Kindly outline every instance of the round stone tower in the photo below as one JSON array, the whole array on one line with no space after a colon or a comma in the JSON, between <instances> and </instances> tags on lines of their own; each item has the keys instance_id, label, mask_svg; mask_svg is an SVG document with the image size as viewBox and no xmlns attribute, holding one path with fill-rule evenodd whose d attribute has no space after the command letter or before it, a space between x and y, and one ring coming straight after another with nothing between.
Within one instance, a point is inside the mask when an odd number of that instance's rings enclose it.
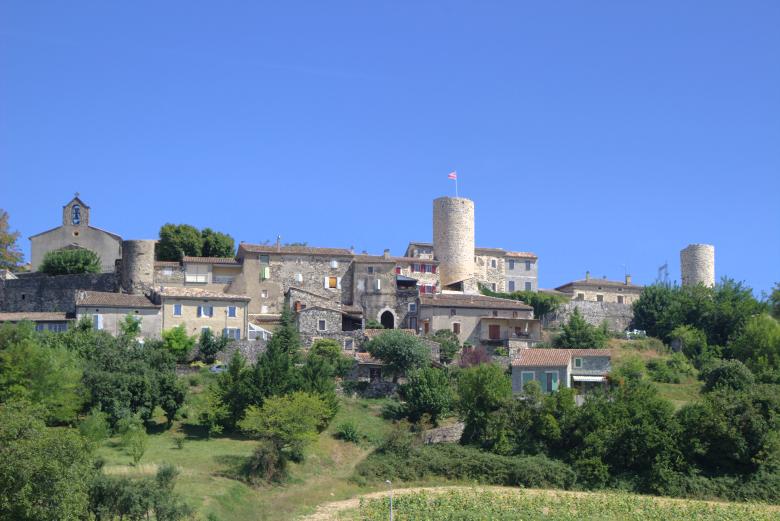
<instances>
[{"instance_id":1,"label":"round stone tower","mask_svg":"<svg viewBox=\"0 0 780 521\"><path fill-rule=\"evenodd\" d=\"M474 234L474 202L465 198L441 197L433 200L433 240L434 256L439 262L439 276L443 290L454 284L460 283L473 278L475 273L474 266L475 243Z\"/></svg>"},{"instance_id":2,"label":"round stone tower","mask_svg":"<svg viewBox=\"0 0 780 521\"><path fill-rule=\"evenodd\" d=\"M681 268L681 277L683 286L702 284L711 287L715 285L715 249L713 245L707 244L690 244L680 252Z\"/></svg>"},{"instance_id":3,"label":"round stone tower","mask_svg":"<svg viewBox=\"0 0 780 521\"><path fill-rule=\"evenodd\" d=\"M155 240L125 240L122 244L121 279L122 290L127 293L136 294L142 294L147 290L153 287L154 281Z\"/></svg>"}]
</instances>

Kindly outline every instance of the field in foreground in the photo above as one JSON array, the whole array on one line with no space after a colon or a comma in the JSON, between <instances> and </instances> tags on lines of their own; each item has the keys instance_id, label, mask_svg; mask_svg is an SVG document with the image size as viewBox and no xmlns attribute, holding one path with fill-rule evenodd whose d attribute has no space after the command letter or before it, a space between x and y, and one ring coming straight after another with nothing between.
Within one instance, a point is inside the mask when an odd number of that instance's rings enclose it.
<instances>
[{"instance_id":1,"label":"field in foreground","mask_svg":"<svg viewBox=\"0 0 780 521\"><path fill-rule=\"evenodd\" d=\"M409 489L394 491L394 520L441 521L522 520L543 519L547 521L597 520L602 521L688 520L705 521L750 520L760 521L777 519L780 512L779 507L753 504L726 503L658 498L621 493L595 493L516 489L500 487L443 487L439 488ZM377 521L389 519L388 492L368 495L363 498L324 505L306 521Z\"/></svg>"}]
</instances>

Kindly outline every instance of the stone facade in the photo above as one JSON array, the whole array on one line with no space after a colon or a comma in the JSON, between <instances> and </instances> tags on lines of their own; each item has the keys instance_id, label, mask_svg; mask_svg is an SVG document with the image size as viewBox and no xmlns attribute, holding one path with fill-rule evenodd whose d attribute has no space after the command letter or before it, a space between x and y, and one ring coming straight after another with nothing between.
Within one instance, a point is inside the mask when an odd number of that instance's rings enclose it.
<instances>
[{"instance_id":1,"label":"stone facade","mask_svg":"<svg viewBox=\"0 0 780 521\"><path fill-rule=\"evenodd\" d=\"M457 284L474 277L474 202L468 199L462 198L441 197L433 200L433 244L434 256L439 262L439 277L443 288Z\"/></svg>"},{"instance_id":2,"label":"stone facade","mask_svg":"<svg viewBox=\"0 0 780 521\"><path fill-rule=\"evenodd\" d=\"M120 236L94 227L90 225L90 208L75 196L70 202L63 207L62 216L62 225L47 231L31 236L31 263L33 271L37 271L46 253L52 251L67 248L84 248L94 252L100 257L102 272L113 272L117 261L122 257L122 240Z\"/></svg>"},{"instance_id":3,"label":"stone facade","mask_svg":"<svg viewBox=\"0 0 780 521\"><path fill-rule=\"evenodd\" d=\"M616 303L621 304L630 305L639 298L644 287L640 285L636 285L632 283L630 275L627 275L624 282L591 278L588 272L586 272L586 278L582 280L573 281L556 288L556 291L562 294L567 295L573 300L591 302Z\"/></svg>"},{"instance_id":4,"label":"stone facade","mask_svg":"<svg viewBox=\"0 0 780 521\"><path fill-rule=\"evenodd\" d=\"M75 313L75 297L77 292L81 290L88 290L110 292L115 292L119 290L119 277L114 273L88 274L78 274L50 276L38 272L18 274L16 279L0 280L0 311L19 312L60 312Z\"/></svg>"},{"instance_id":5,"label":"stone facade","mask_svg":"<svg viewBox=\"0 0 780 521\"><path fill-rule=\"evenodd\" d=\"M702 284L709 287L715 286L715 250L713 245L707 244L692 244L680 251L681 271L682 286Z\"/></svg>"},{"instance_id":6,"label":"stone facade","mask_svg":"<svg viewBox=\"0 0 780 521\"><path fill-rule=\"evenodd\" d=\"M154 284L155 264L155 240L127 240L122 243L122 247L123 255L121 261L121 286L125 292L133 294L142 294L151 290Z\"/></svg>"},{"instance_id":7,"label":"stone facade","mask_svg":"<svg viewBox=\"0 0 780 521\"><path fill-rule=\"evenodd\" d=\"M504 259L504 276L506 287L505 291L510 293L516 291L538 291L538 258L533 253L513 252L507 252Z\"/></svg>"},{"instance_id":8,"label":"stone facade","mask_svg":"<svg viewBox=\"0 0 780 521\"><path fill-rule=\"evenodd\" d=\"M76 310L76 316L79 321L84 317L88 317L92 320L94 328L106 331L115 336L121 332L121 323L125 320L128 315L140 320L141 330L140 336L146 339L159 339L161 336L162 324L160 308L135 308L105 307L101 306L97 307L77 305Z\"/></svg>"},{"instance_id":9,"label":"stone facade","mask_svg":"<svg viewBox=\"0 0 780 521\"><path fill-rule=\"evenodd\" d=\"M559 328L568 321L575 309L578 309L583 318L590 324L598 326L606 321L609 329L615 332L621 332L626 330L633 319L633 309L632 305L606 302L580 301L574 300L560 306L555 312L543 316L543 324L545 328Z\"/></svg>"},{"instance_id":10,"label":"stone facade","mask_svg":"<svg viewBox=\"0 0 780 521\"><path fill-rule=\"evenodd\" d=\"M249 298L241 295L234 295L209 292L205 290L200 290L180 288L162 288L157 296L162 307L162 322L161 329L164 331L184 324L189 335L199 335L205 328L209 328L214 335L222 335L227 328L229 336L235 339L234 332L238 329L237 339L246 339L248 326L248 306Z\"/></svg>"}]
</instances>

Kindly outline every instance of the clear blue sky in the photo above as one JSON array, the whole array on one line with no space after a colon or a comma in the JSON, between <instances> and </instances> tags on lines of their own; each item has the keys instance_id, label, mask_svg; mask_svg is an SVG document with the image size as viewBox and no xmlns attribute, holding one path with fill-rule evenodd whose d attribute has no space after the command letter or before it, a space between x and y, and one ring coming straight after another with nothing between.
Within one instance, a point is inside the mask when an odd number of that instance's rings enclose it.
<instances>
[{"instance_id":1,"label":"clear blue sky","mask_svg":"<svg viewBox=\"0 0 780 521\"><path fill-rule=\"evenodd\" d=\"M128 238L153 238L164 222L182 222L227 231L240 241L282 240L400 254L410 240L431 240L431 199L454 192L446 173L458 170L461 194L476 201L478 245L536 252L540 257L540 286L552 287L584 276L585 271L620 279L626 265L638 283L653 282L659 265L669 261L672 278L679 279L679 250L692 241L715 243L717 273L745 281L760 292L780 279L780 1L750 1L366 2L104 2L0 1L0 205L11 213L11 225L26 237L59 224L61 208L77 190L92 208L92 223Z\"/></svg>"}]
</instances>

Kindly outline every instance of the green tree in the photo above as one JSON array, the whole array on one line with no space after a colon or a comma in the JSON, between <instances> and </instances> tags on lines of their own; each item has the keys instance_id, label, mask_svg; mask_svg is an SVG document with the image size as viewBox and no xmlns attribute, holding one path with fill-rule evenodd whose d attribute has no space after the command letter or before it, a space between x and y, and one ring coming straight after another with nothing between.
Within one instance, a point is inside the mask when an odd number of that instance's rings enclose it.
<instances>
[{"instance_id":1,"label":"green tree","mask_svg":"<svg viewBox=\"0 0 780 521\"><path fill-rule=\"evenodd\" d=\"M633 318L630 328L645 330L648 336L659 338L668 341L668 335L678 324L671 325L669 318L669 312L678 290L667 285L658 284L645 287L639 297L633 304Z\"/></svg>"},{"instance_id":2,"label":"green tree","mask_svg":"<svg viewBox=\"0 0 780 521\"><path fill-rule=\"evenodd\" d=\"M422 367L430 363L430 350L418 337L399 330L387 330L373 338L367 345L367 351L374 357L383 361L388 372L393 375L393 381L397 382L398 377L413 369Z\"/></svg>"},{"instance_id":3,"label":"green tree","mask_svg":"<svg viewBox=\"0 0 780 521\"><path fill-rule=\"evenodd\" d=\"M225 350L232 340L225 336L215 336L211 331L211 329L204 329L201 333L198 343L198 353L205 363L212 364L216 361L216 354Z\"/></svg>"},{"instance_id":4,"label":"green tree","mask_svg":"<svg viewBox=\"0 0 780 521\"><path fill-rule=\"evenodd\" d=\"M9 226L9 214L4 210L0 208L0 270L5 269L12 271L18 271L24 258L23 254L17 243L20 233L17 231L11 232Z\"/></svg>"},{"instance_id":5,"label":"green tree","mask_svg":"<svg viewBox=\"0 0 780 521\"><path fill-rule=\"evenodd\" d=\"M128 341L133 341L141 335L141 328L142 318L128 313L120 324L120 334Z\"/></svg>"},{"instance_id":6,"label":"green tree","mask_svg":"<svg viewBox=\"0 0 780 521\"><path fill-rule=\"evenodd\" d=\"M435 332L432 339L439 344L440 357L440 362L446 364L450 363L461 349L461 345L458 336L452 331L448 329L442 329Z\"/></svg>"},{"instance_id":7,"label":"green tree","mask_svg":"<svg viewBox=\"0 0 780 521\"><path fill-rule=\"evenodd\" d=\"M409 372L407 383L401 386L400 392L405 402L404 411L411 421L417 421L424 415L429 415L432 422L436 425L441 416L451 410L454 399L454 393L448 376L443 370L430 367L424 367Z\"/></svg>"},{"instance_id":8,"label":"green tree","mask_svg":"<svg viewBox=\"0 0 780 521\"><path fill-rule=\"evenodd\" d=\"M148 443L148 436L142 420L137 416L123 417L117 424L117 428L121 436L121 444L130 456L136 466L145 453Z\"/></svg>"},{"instance_id":9,"label":"green tree","mask_svg":"<svg viewBox=\"0 0 780 521\"><path fill-rule=\"evenodd\" d=\"M622 384L639 381L645 379L646 367L644 361L638 355L632 354L622 358L618 363L616 363L610 374L610 380L617 383Z\"/></svg>"},{"instance_id":10,"label":"green tree","mask_svg":"<svg viewBox=\"0 0 780 521\"><path fill-rule=\"evenodd\" d=\"M512 396L511 382L506 373L498 366L494 364L481 364L461 371L457 380L457 389L458 399L456 405L458 413L466 425L460 442L483 444L486 440L486 435L490 417L504 405Z\"/></svg>"},{"instance_id":11,"label":"green tree","mask_svg":"<svg viewBox=\"0 0 780 521\"><path fill-rule=\"evenodd\" d=\"M7 324L0 327L0 401L7 401L13 399L25 399L42 406L46 412L46 420L51 423L60 423L69 422L75 419L84 402L84 388L82 384L83 363L78 354L59 344L43 345L41 341L41 335L36 334L31 323L26 322L16 325Z\"/></svg>"},{"instance_id":12,"label":"green tree","mask_svg":"<svg viewBox=\"0 0 780 521\"><path fill-rule=\"evenodd\" d=\"M780 322L767 314L761 314L750 318L742 329L727 347L732 356L742 361L763 381L780 383Z\"/></svg>"},{"instance_id":13,"label":"green tree","mask_svg":"<svg viewBox=\"0 0 780 521\"><path fill-rule=\"evenodd\" d=\"M47 252L38 270L48 275L58 275L88 273L99 273L101 269L101 261L99 256L91 250L80 248L71 249L67 248Z\"/></svg>"},{"instance_id":14,"label":"green tree","mask_svg":"<svg viewBox=\"0 0 780 521\"><path fill-rule=\"evenodd\" d=\"M773 317L780 320L780 282L777 282L773 288L768 300Z\"/></svg>"},{"instance_id":15,"label":"green tree","mask_svg":"<svg viewBox=\"0 0 780 521\"><path fill-rule=\"evenodd\" d=\"M689 325L679 325L671 331L669 336L673 344L675 341L680 344L682 352L691 360L698 360L708 352L706 334L701 330Z\"/></svg>"},{"instance_id":16,"label":"green tree","mask_svg":"<svg viewBox=\"0 0 780 521\"><path fill-rule=\"evenodd\" d=\"M91 445L96 446L109 437L110 431L107 414L101 411L97 408L93 408L85 418L80 422L78 427L81 434Z\"/></svg>"},{"instance_id":17,"label":"green tree","mask_svg":"<svg viewBox=\"0 0 780 521\"><path fill-rule=\"evenodd\" d=\"M235 254L235 246L234 239L228 234L217 232L209 228L205 228L201 231L202 245L202 255L206 257L233 257Z\"/></svg>"},{"instance_id":18,"label":"green tree","mask_svg":"<svg viewBox=\"0 0 780 521\"><path fill-rule=\"evenodd\" d=\"M354 359L348 356L344 355L341 346L336 340L330 339L318 339L313 342L309 352L309 357L316 357L321 358L327 362L333 369L333 376L344 377L351 371L355 363Z\"/></svg>"},{"instance_id":19,"label":"green tree","mask_svg":"<svg viewBox=\"0 0 780 521\"><path fill-rule=\"evenodd\" d=\"M564 303L569 299L564 296L540 292L528 291L519 291L508 293L495 292L483 285L479 285L482 294L495 297L521 301L533 307L535 317L541 319L546 315L555 311Z\"/></svg>"},{"instance_id":20,"label":"green tree","mask_svg":"<svg viewBox=\"0 0 780 521\"><path fill-rule=\"evenodd\" d=\"M188 335L184 323L180 325L162 332L162 343L163 347L172 353L178 361L185 361L189 355L196 342L196 337Z\"/></svg>"},{"instance_id":21,"label":"green tree","mask_svg":"<svg viewBox=\"0 0 780 521\"><path fill-rule=\"evenodd\" d=\"M203 241L200 230L190 225L184 224L175 225L168 222L160 228L159 235L159 240L156 245L156 255L158 260L165 261L181 261L184 256L202 256Z\"/></svg>"},{"instance_id":22,"label":"green tree","mask_svg":"<svg viewBox=\"0 0 780 521\"><path fill-rule=\"evenodd\" d=\"M285 309L282 313L280 320L280 325L274 333L267 345L266 350L258 359L252 370L251 381L253 388L252 404L260 405L265 397L287 394L297 389L299 385L298 373L296 367L300 346L299 336L290 309Z\"/></svg>"},{"instance_id":23,"label":"green tree","mask_svg":"<svg viewBox=\"0 0 780 521\"><path fill-rule=\"evenodd\" d=\"M563 325L562 332L555 340L556 347L571 348L592 348L596 349L606 347L607 336L603 328L594 326L585 321L580 313L578 308L575 308L567 323Z\"/></svg>"},{"instance_id":24,"label":"green tree","mask_svg":"<svg viewBox=\"0 0 780 521\"><path fill-rule=\"evenodd\" d=\"M209 408L209 416L201 418L201 422L208 427L213 423L218 424L229 430L235 429L238 423L244 416L245 409L254 401L253 391L250 380L251 376L243 356L237 350L229 361L225 371L219 374L216 384L212 391L214 397Z\"/></svg>"},{"instance_id":25,"label":"green tree","mask_svg":"<svg viewBox=\"0 0 780 521\"><path fill-rule=\"evenodd\" d=\"M186 396L186 385L173 373L166 373L158 379L159 396L158 403L163 410L167 420L167 427L171 426L177 413L184 403Z\"/></svg>"},{"instance_id":26,"label":"green tree","mask_svg":"<svg viewBox=\"0 0 780 521\"><path fill-rule=\"evenodd\" d=\"M74 429L47 428L41 418L41 411L28 403L9 402L0 405L0 518L18 521L40 521L81 519L87 510L89 497L89 487L93 474L92 460L86 442Z\"/></svg>"},{"instance_id":27,"label":"green tree","mask_svg":"<svg viewBox=\"0 0 780 521\"><path fill-rule=\"evenodd\" d=\"M745 390L751 387L755 384L755 377L751 371L741 362L737 360L715 360L702 369L700 376L704 382L703 392L709 392L715 390L727 390L736 391Z\"/></svg>"},{"instance_id":28,"label":"green tree","mask_svg":"<svg viewBox=\"0 0 780 521\"><path fill-rule=\"evenodd\" d=\"M270 397L265 400L262 407L250 406L247 410L244 419L239 422L240 429L253 437L270 440L276 448L289 454L295 459L300 459L306 445L316 439L316 435L327 425L328 411L327 405L317 396L301 392L296 392L289 395Z\"/></svg>"}]
</instances>

